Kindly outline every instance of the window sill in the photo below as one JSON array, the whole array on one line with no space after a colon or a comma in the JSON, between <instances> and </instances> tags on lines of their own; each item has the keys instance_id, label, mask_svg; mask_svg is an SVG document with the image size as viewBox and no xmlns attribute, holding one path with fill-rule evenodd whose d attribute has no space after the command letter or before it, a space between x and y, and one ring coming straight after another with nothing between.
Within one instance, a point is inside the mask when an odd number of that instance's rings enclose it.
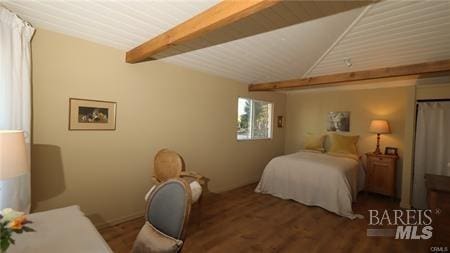
<instances>
[{"instance_id":1,"label":"window sill","mask_svg":"<svg viewBox=\"0 0 450 253\"><path fill-rule=\"evenodd\" d=\"M273 139L274 138L258 138L256 139L237 139L238 142L255 141L269 141Z\"/></svg>"}]
</instances>

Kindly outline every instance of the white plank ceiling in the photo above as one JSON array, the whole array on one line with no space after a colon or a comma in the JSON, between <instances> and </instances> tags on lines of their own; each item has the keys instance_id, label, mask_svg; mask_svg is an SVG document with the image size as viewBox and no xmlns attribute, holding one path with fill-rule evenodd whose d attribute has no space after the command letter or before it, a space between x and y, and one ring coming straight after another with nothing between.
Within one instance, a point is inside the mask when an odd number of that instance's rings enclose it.
<instances>
[{"instance_id":1,"label":"white plank ceiling","mask_svg":"<svg viewBox=\"0 0 450 253\"><path fill-rule=\"evenodd\" d=\"M397 1L383 1L369 7L361 19L348 29L341 39L337 41L304 76L313 76L351 71L355 71L425 62L450 59L450 1ZM347 67L344 61L351 58L352 67Z\"/></svg>"},{"instance_id":2,"label":"white plank ceiling","mask_svg":"<svg viewBox=\"0 0 450 253\"><path fill-rule=\"evenodd\" d=\"M237 80L246 83L254 83L283 80L303 77L408 64L450 58L450 1L400 1L396 0L379 2L370 6L316 19L296 25L163 59L161 60ZM220 0L198 1L191 0L187 1L129 1L123 0L113 1L87 0L64 1L0 0L0 3L37 27L77 37L126 51L165 31L216 4ZM310 2L308 12L315 8L315 12L320 12L321 5ZM350 59L352 66L347 68L344 59ZM271 22L269 18L260 22Z\"/></svg>"},{"instance_id":3,"label":"white plank ceiling","mask_svg":"<svg viewBox=\"0 0 450 253\"><path fill-rule=\"evenodd\" d=\"M34 26L84 39L123 50L128 50L192 17L218 3L220 0L200 1L131 1L123 0L119 1L89 0L56 1L52 0L0 0L0 3Z\"/></svg>"},{"instance_id":4,"label":"white plank ceiling","mask_svg":"<svg viewBox=\"0 0 450 253\"><path fill-rule=\"evenodd\" d=\"M186 66L249 83L265 82L297 78L302 76L356 18L363 10L359 8L327 17L321 18L246 38L170 57L165 61Z\"/></svg>"}]
</instances>

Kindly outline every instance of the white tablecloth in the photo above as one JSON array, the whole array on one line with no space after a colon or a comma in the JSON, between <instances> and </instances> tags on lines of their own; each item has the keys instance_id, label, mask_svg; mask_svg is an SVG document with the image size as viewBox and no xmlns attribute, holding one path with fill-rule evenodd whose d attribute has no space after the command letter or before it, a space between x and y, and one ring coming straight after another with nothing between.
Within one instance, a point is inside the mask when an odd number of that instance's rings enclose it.
<instances>
[{"instance_id":1,"label":"white tablecloth","mask_svg":"<svg viewBox=\"0 0 450 253\"><path fill-rule=\"evenodd\" d=\"M91 222L81 211L79 206L69 206L69 207L31 214L27 218L34 223L28 225L37 231L20 234L14 234L13 238L16 240L16 245L12 245L7 252L10 253L63 253L101 253L105 252L112 253L112 251Z\"/></svg>"}]
</instances>

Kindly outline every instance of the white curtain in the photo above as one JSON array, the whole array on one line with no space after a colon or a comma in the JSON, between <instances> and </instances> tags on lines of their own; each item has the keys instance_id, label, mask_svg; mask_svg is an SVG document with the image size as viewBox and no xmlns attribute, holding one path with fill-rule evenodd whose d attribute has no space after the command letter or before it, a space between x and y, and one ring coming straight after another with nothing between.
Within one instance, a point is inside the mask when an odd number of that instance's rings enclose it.
<instances>
[{"instance_id":1,"label":"white curtain","mask_svg":"<svg viewBox=\"0 0 450 253\"><path fill-rule=\"evenodd\" d=\"M415 150L414 177L413 192L413 207L423 209L427 208L426 190L424 177L425 173L450 176L450 102L427 102L418 104Z\"/></svg>"},{"instance_id":2,"label":"white curtain","mask_svg":"<svg viewBox=\"0 0 450 253\"><path fill-rule=\"evenodd\" d=\"M22 20L13 13L0 5L0 130L24 130L28 147L28 151L30 151L31 132L31 70L30 41L34 32L34 28L26 22ZM0 180L0 208L9 207L28 212L30 207L30 174L28 173L19 177L6 180Z\"/></svg>"}]
</instances>

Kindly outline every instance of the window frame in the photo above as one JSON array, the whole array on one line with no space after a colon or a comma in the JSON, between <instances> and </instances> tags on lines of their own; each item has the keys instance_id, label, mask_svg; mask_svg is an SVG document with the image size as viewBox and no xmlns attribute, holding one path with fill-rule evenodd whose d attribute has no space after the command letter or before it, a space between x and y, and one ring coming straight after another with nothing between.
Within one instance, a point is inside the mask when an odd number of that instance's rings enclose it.
<instances>
[{"instance_id":1,"label":"window frame","mask_svg":"<svg viewBox=\"0 0 450 253\"><path fill-rule=\"evenodd\" d=\"M250 100L251 104L250 109L249 132L250 138L240 139L239 139L236 131L235 135L236 133L236 140L239 141L248 141L267 140L271 140L273 139L274 119L274 111L275 113L274 106L274 102L270 101L269 101L247 97L238 96L237 101L237 108L238 118L239 116L239 99L241 99ZM269 125L269 130L268 132L269 136L267 137L254 137L253 132L253 123L254 115L253 102L261 102L266 103L270 105L269 114L269 121L268 119Z\"/></svg>"}]
</instances>

